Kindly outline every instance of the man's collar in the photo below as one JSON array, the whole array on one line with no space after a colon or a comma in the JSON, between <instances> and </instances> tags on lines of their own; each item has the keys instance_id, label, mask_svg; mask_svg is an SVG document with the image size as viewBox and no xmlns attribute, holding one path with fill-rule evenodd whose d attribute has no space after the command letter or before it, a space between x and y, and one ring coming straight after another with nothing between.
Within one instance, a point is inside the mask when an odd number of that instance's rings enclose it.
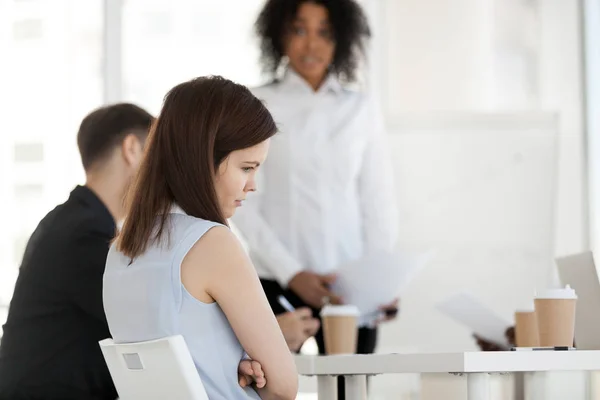
<instances>
[{"instance_id":1,"label":"man's collar","mask_svg":"<svg viewBox=\"0 0 600 400\"><path fill-rule=\"evenodd\" d=\"M86 186L78 185L71 193L71 197L77 198L85 203L97 213L101 217L103 222L101 227L102 231L108 234L114 235L116 227L115 221L112 215L106 206L98 196L98 195Z\"/></svg>"}]
</instances>

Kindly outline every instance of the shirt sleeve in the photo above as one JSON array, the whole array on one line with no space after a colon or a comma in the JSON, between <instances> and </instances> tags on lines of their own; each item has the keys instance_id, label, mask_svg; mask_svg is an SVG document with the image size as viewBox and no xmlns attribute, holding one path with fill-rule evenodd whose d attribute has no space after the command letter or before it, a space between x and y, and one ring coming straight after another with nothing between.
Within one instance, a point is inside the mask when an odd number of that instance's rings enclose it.
<instances>
[{"instance_id":1,"label":"shirt sleeve","mask_svg":"<svg viewBox=\"0 0 600 400\"><path fill-rule=\"evenodd\" d=\"M271 272L280 285L286 287L289 282L295 275L303 270L302 265L287 249L269 225L261 215L261 195L260 191L262 188L260 172L259 171L258 181L259 191L250 194L244 204L243 208L238 210L232 218L232 220L245 243L252 259L260 263L260 265Z\"/></svg>"},{"instance_id":2,"label":"shirt sleeve","mask_svg":"<svg viewBox=\"0 0 600 400\"><path fill-rule=\"evenodd\" d=\"M110 244L106 236L98 232L85 232L78 236L74 244L70 259L69 272L71 276L69 289L71 301L84 313L91 316L106 325L107 322L103 306L103 296L102 291L104 270Z\"/></svg>"},{"instance_id":3,"label":"shirt sleeve","mask_svg":"<svg viewBox=\"0 0 600 400\"><path fill-rule=\"evenodd\" d=\"M363 221L365 246L365 251L380 250L386 250L391 251L395 247L398 235L398 214L391 156L383 116L379 108L372 98L365 99L367 108L365 124L365 128L368 132L368 137L363 157L359 178L358 190Z\"/></svg>"}]
</instances>

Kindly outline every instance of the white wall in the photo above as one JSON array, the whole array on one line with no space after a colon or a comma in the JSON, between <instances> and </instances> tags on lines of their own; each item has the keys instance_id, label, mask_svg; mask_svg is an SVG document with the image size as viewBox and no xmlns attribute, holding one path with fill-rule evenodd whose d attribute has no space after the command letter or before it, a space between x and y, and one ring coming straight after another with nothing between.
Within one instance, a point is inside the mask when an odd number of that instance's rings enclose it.
<instances>
[{"instance_id":1,"label":"white wall","mask_svg":"<svg viewBox=\"0 0 600 400\"><path fill-rule=\"evenodd\" d=\"M600 237L600 184L600 46L598 46L598 38L600 38L600 0L584 0L585 18L585 40L586 106L587 110L586 117L588 136L588 181L590 192L590 227L591 233L590 242L592 250L599 251Z\"/></svg>"},{"instance_id":2,"label":"white wall","mask_svg":"<svg viewBox=\"0 0 600 400\"><path fill-rule=\"evenodd\" d=\"M537 286L552 284L552 257L589 249L586 139L582 111L582 57L580 2L576 0L383 0L367 0L375 33L370 86L380 94L389 125L398 183L398 197L403 210L400 223L404 242L416 246L436 243L442 247L441 256L420 276L402 299L402 314L399 320L382 329L381 348L389 349L416 346L421 350L449 351L474 347L469 331L433 311L433 305L445 295L462 288L470 289L488 305L508 319ZM550 157L552 124L556 135L554 161ZM422 129L431 119L439 123L436 131ZM532 125L546 126L546 133L538 137ZM445 387L433 377L426 378L426 385ZM460 398L461 392L444 392L445 399ZM453 121L451 130L441 122L445 117ZM498 152L483 150L486 146L498 146ZM520 156L510 157L520 152L522 165L514 165ZM530 168L526 174L519 175L519 168ZM474 135L461 132L461 124ZM514 137L514 143L507 139L504 133ZM434 393L424 387L423 395ZM502 118L509 111L511 118Z\"/></svg>"},{"instance_id":3,"label":"white wall","mask_svg":"<svg viewBox=\"0 0 600 400\"><path fill-rule=\"evenodd\" d=\"M525 111L553 113L557 116L558 130L556 182L554 196L547 200L555 203L551 236L552 256L582 251L589 247L586 158L582 108L583 104L580 1L576 0L543 0L531 1L509 0L470 0L450 1L428 0L367 1L375 34L372 86L381 95L390 127L394 128L405 119L441 110L446 114L459 113L504 112L511 95L514 99L513 107ZM507 59L519 59L530 73L512 74L503 70ZM512 78L514 86L521 86L527 95L520 96L515 88L503 89L504 84ZM395 150L394 157L399 158L405 154L402 148ZM518 28L527 22L532 26L531 31ZM460 180L460 176L444 176L449 180ZM487 126L493 128L497 121L492 118ZM551 282L550 270L546 282ZM475 172L459 171L467 174Z\"/></svg>"},{"instance_id":4,"label":"white wall","mask_svg":"<svg viewBox=\"0 0 600 400\"><path fill-rule=\"evenodd\" d=\"M453 1L415 0L365 0L374 31L374 41L375 49L371 63L379 77L374 87L381 92L387 112L391 115L401 112L442 110L447 111L512 111L537 109L539 105L539 92L538 71L540 60L542 17L543 0L457 0Z\"/></svg>"},{"instance_id":5,"label":"white wall","mask_svg":"<svg viewBox=\"0 0 600 400\"><path fill-rule=\"evenodd\" d=\"M387 69L384 102L388 114L393 115L400 111L461 110L486 110L492 106L493 68L492 30L493 0L458 0L450 1L428 0L387 0L385 4L385 9L381 23L386 27L386 39L385 53Z\"/></svg>"},{"instance_id":6,"label":"white wall","mask_svg":"<svg viewBox=\"0 0 600 400\"><path fill-rule=\"evenodd\" d=\"M560 121L559 168L557 200L557 228L555 234L555 254L560 255L571 254L589 249L589 224L587 180L587 154L586 150L587 140L584 130L583 107L583 76L581 2L577 0L539 0L540 22L541 20L539 73L540 109L559 112Z\"/></svg>"},{"instance_id":7,"label":"white wall","mask_svg":"<svg viewBox=\"0 0 600 400\"><path fill-rule=\"evenodd\" d=\"M467 114L407 116L400 119L390 134L390 146L393 152L400 211L400 241L403 247L421 249L432 247L439 250L436 258L418 277L402 297L402 317L383 331L381 346L401 345L417 347L421 351L446 351L474 349L471 332L436 311L435 305L457 291L468 290L511 322L514 310L527 304L536 289L545 285L553 257L554 197L556 185L557 150L556 115L539 113L491 115Z\"/></svg>"}]
</instances>

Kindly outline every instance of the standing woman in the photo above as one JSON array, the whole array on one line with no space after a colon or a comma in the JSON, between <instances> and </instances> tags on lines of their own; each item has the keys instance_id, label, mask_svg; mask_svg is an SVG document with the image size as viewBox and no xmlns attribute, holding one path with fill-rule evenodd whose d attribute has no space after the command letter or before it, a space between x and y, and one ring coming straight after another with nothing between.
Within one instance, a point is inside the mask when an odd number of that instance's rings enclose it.
<instances>
[{"instance_id":1,"label":"standing woman","mask_svg":"<svg viewBox=\"0 0 600 400\"><path fill-rule=\"evenodd\" d=\"M344 84L354 82L370 31L364 12L355 0L268 0L256 21L256 30L260 40L262 65L272 75L273 82L254 91L255 95L265 102L280 130L271 143L270 158L261 171L261 189L232 219L246 240L271 306L276 314L285 311L276 299L283 293L294 306L310 305L316 315L326 299L334 303L343 301L330 292L329 286L335 281L335 271L342 264L357 259L372 251L393 249L397 238L397 214L390 157L381 113L368 95L345 89ZM375 350L377 331L375 326L360 328L357 353L371 353ZM320 351L325 352L320 331L316 336ZM397 302L382 307L395 309Z\"/></svg>"}]
</instances>

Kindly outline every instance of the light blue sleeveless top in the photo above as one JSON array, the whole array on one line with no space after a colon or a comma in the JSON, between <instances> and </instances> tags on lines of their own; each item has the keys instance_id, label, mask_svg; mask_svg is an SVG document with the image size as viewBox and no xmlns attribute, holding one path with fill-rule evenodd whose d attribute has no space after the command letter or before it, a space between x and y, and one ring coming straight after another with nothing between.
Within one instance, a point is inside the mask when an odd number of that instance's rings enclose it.
<instances>
[{"instance_id":1,"label":"light blue sleeveless top","mask_svg":"<svg viewBox=\"0 0 600 400\"><path fill-rule=\"evenodd\" d=\"M143 255L139 256L130 265L130 258L117 251L113 243L108 254L104 276L103 297L104 307L110 331L116 343L147 341L174 335L183 335L208 396L210 400L261 399L252 388L239 387L237 371L239 363L243 357L244 351L223 312L217 303L207 304L197 300L187 292L181 281L181 264L185 256L195 243L210 229L220 224L185 215L180 209L175 206L168 219L169 235L164 234L161 243L151 244Z\"/></svg>"}]
</instances>

